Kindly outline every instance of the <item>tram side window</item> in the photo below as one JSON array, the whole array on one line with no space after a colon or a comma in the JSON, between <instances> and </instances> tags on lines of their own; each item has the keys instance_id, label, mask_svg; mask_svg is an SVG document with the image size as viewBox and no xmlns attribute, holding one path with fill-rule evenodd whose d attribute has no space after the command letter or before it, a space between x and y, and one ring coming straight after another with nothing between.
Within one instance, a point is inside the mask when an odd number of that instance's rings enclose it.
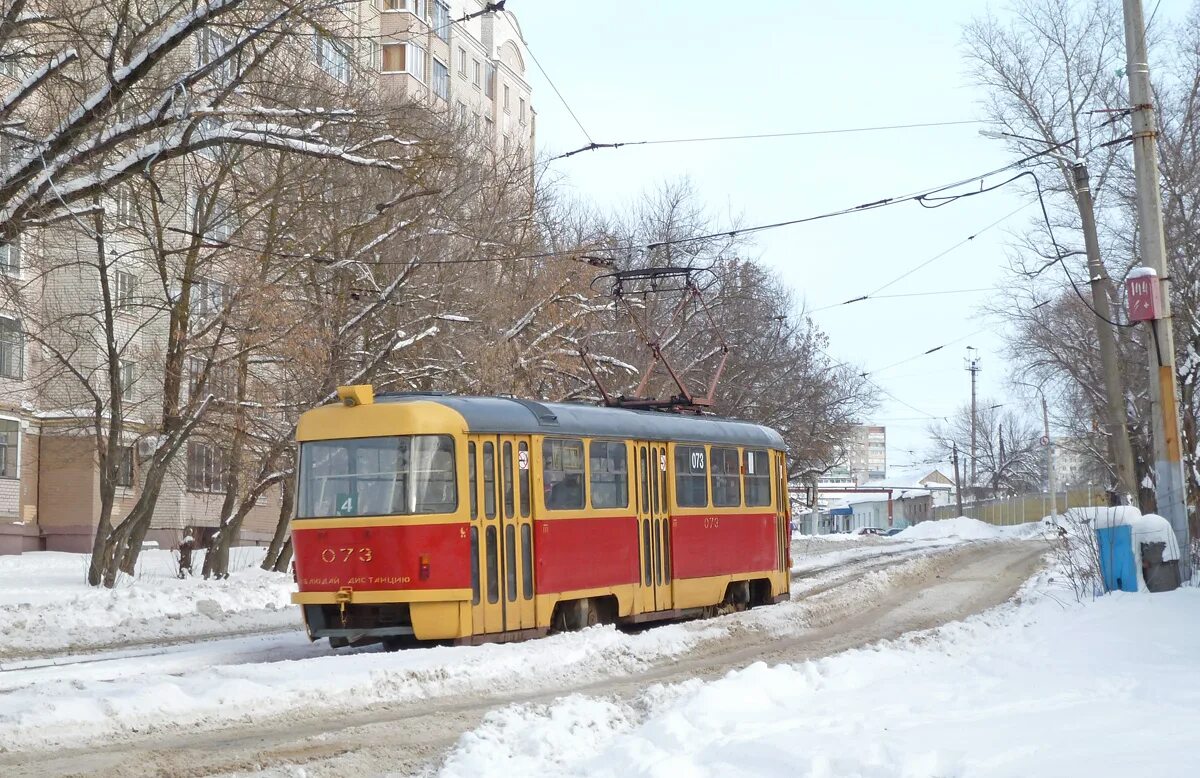
<instances>
[{"instance_id":1,"label":"tram side window","mask_svg":"<svg viewBox=\"0 0 1200 778\"><path fill-rule=\"evenodd\" d=\"M770 462L768 452L764 450L745 450L745 468L744 472L746 501L746 506L768 506L771 502L771 477Z\"/></svg>"},{"instance_id":2,"label":"tram side window","mask_svg":"<svg viewBox=\"0 0 1200 778\"><path fill-rule=\"evenodd\" d=\"M738 450L733 448L723 448L713 447L711 451L711 473L713 505L717 507L738 507L741 503L739 461Z\"/></svg>"},{"instance_id":3,"label":"tram side window","mask_svg":"<svg viewBox=\"0 0 1200 778\"><path fill-rule=\"evenodd\" d=\"M495 456L493 443L485 442L483 448L483 471L484 493L484 511L486 518L491 519L495 518L496 514Z\"/></svg>"},{"instance_id":4,"label":"tram side window","mask_svg":"<svg viewBox=\"0 0 1200 778\"><path fill-rule=\"evenodd\" d=\"M477 519L479 515L478 508L477 482L476 461L476 445L473 441L468 443L468 454L469 484L468 489L469 493L470 513L472 519Z\"/></svg>"},{"instance_id":5,"label":"tram side window","mask_svg":"<svg viewBox=\"0 0 1200 778\"><path fill-rule=\"evenodd\" d=\"M600 441L591 441L589 445L590 483L592 508L623 508L628 506L628 481L626 445L622 442Z\"/></svg>"},{"instance_id":6,"label":"tram side window","mask_svg":"<svg viewBox=\"0 0 1200 778\"><path fill-rule=\"evenodd\" d=\"M704 446L676 446L675 451L675 485L676 499L680 507L707 507L708 502L707 487L707 459Z\"/></svg>"},{"instance_id":7,"label":"tram side window","mask_svg":"<svg viewBox=\"0 0 1200 778\"><path fill-rule=\"evenodd\" d=\"M580 509L584 508L584 469L583 442L577 439L546 439L543 444L543 479L545 491L546 508L553 510Z\"/></svg>"}]
</instances>

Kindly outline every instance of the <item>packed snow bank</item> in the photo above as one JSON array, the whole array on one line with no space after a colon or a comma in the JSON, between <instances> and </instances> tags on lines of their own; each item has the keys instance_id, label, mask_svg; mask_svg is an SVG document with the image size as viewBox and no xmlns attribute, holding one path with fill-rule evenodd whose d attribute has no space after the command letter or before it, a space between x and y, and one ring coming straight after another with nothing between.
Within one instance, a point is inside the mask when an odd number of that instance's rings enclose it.
<instances>
[{"instance_id":1,"label":"packed snow bank","mask_svg":"<svg viewBox=\"0 0 1200 778\"><path fill-rule=\"evenodd\" d=\"M879 777L1057 775L1113 776L1169 774L1194 761L1200 718L1200 654L1191 649L1200 642L1200 589L1184 589L1157 595L1113 595L1087 605L1061 605L1056 583L1045 575L1026 600L938 630L812 662L771 667L758 663L715 682L653 687L632 702L572 695L552 705L515 705L490 714L480 728L464 736L441 770L443 778L552 774L559 776L875 776Z\"/></svg>"},{"instance_id":2,"label":"packed snow bank","mask_svg":"<svg viewBox=\"0 0 1200 778\"><path fill-rule=\"evenodd\" d=\"M904 540L950 539L975 540L1024 539L1038 536L1045 530L1040 521L1017 525L1003 526L994 525L966 517L956 518L921 522L898 533L895 537Z\"/></svg>"},{"instance_id":3,"label":"packed snow bank","mask_svg":"<svg viewBox=\"0 0 1200 778\"><path fill-rule=\"evenodd\" d=\"M149 550L140 554L135 576L122 578L113 590L86 585L88 555L56 552L36 552L0 557L0 657L29 657L70 650L293 626L301 629L299 610L289 603L294 586L289 575L264 571L259 568L265 550L259 548L232 548L228 580L177 579L175 554L165 550ZM203 553L193 556L195 571L202 569Z\"/></svg>"},{"instance_id":4,"label":"packed snow bank","mask_svg":"<svg viewBox=\"0 0 1200 778\"><path fill-rule=\"evenodd\" d=\"M866 536L849 533L835 533L812 535L798 533L793 533L792 538L794 542L805 542L809 541L828 542L859 542L863 541L865 537L876 537L874 536Z\"/></svg>"},{"instance_id":5,"label":"packed snow bank","mask_svg":"<svg viewBox=\"0 0 1200 778\"><path fill-rule=\"evenodd\" d=\"M243 723L297 712L339 714L359 712L370 705L543 688L563 684L606 680L638 672L716 641L731 640L742 646L752 633L779 638L832 624L868 607L886 593L929 576L938 563L937 555L904 561L885 571L871 571L842 586L811 597L707 620L666 625L630 635L607 625L521 643L416 649L394 653L370 652L248 664L226 664L220 646L192 651L194 672L185 672L157 660L137 665L138 673L122 662L75 665L36 672L0 674L0 750L24 750L113 741L129 735Z\"/></svg>"}]
</instances>

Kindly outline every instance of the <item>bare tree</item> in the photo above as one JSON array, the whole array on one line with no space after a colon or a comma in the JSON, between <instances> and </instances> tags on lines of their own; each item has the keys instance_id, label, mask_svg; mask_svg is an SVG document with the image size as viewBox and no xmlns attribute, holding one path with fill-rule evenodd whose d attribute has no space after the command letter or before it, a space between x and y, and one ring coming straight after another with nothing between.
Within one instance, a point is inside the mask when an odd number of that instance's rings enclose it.
<instances>
[{"instance_id":1,"label":"bare tree","mask_svg":"<svg viewBox=\"0 0 1200 778\"><path fill-rule=\"evenodd\" d=\"M975 468L979 482L971 485L975 490L986 489L992 497L1041 491L1047 479L1040 441L1041 433L1037 426L1012 410L1000 410L1000 405L986 398L979 402L975 415ZM955 447L961 452L969 452L972 447L972 422L970 406L964 406L946 421L933 423L928 432L934 443L934 457L944 460L948 458Z\"/></svg>"},{"instance_id":2,"label":"bare tree","mask_svg":"<svg viewBox=\"0 0 1200 778\"><path fill-rule=\"evenodd\" d=\"M1048 338L1031 338L1042 317L1034 306L1060 295L1075 294L1083 300L1084 322L1092 330L1086 351L1075 354L1081 369L1067 371L1063 379L1091 381L1076 394L1087 400L1092 418L1102 421L1107 434L1106 459L1116 482L1118 472L1127 474L1121 487L1136 494L1137 480L1129 468L1130 434L1126 421L1110 424L1109 393L1138 392L1123 387L1119 370L1106 376L1100 365L1100 338L1117 351L1131 352L1134 346L1127 332L1119 331L1091 310L1090 292L1082 280L1094 274L1081 262L1080 225L1089 205L1077 188L1071 157L1087 160L1100 219L1119 202L1112 179L1119 176L1122 151L1110 110L1125 104L1116 65L1122 52L1123 30L1119 5L1105 0L1091 0L1084 4L1063 0L1020 0L1011 5L1004 21L989 14L970 23L965 30L967 57L973 79L987 89L985 113L1016 153L1028 158L1038 184L1030 188L1050 207L1051 225L1038 224L1024 239L1014 257L1012 294L992 307L1017 330L1016 343L1044 345ZM1021 346L1013 349L1018 365L1028 368L1030 360L1055 360L1054 355ZM1109 306L1117 307L1117 293L1103 272L1098 281ZM1142 456L1143 473L1150 461Z\"/></svg>"}]
</instances>

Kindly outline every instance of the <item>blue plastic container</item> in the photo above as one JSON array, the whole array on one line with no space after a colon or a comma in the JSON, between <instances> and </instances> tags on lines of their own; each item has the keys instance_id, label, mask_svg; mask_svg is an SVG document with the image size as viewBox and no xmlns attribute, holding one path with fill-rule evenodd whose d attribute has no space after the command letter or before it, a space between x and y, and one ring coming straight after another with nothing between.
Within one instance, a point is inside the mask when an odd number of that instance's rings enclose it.
<instances>
[{"instance_id":1,"label":"blue plastic container","mask_svg":"<svg viewBox=\"0 0 1200 778\"><path fill-rule=\"evenodd\" d=\"M1117 591L1138 592L1138 579L1132 541L1132 528L1128 525L1119 525L1113 527L1103 528L1095 530L1099 548L1100 564L1105 591Z\"/></svg>"}]
</instances>

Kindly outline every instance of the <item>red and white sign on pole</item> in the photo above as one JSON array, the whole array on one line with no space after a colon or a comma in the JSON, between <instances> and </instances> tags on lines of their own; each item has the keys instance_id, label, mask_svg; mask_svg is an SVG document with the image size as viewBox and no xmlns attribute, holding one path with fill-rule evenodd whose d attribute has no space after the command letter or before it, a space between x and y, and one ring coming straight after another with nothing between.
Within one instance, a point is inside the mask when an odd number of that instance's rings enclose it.
<instances>
[{"instance_id":1,"label":"red and white sign on pole","mask_svg":"<svg viewBox=\"0 0 1200 778\"><path fill-rule=\"evenodd\" d=\"M1136 267L1128 274L1126 283L1128 314L1130 321L1147 321L1161 318L1162 313L1160 287L1160 280L1155 270L1148 267Z\"/></svg>"}]
</instances>

